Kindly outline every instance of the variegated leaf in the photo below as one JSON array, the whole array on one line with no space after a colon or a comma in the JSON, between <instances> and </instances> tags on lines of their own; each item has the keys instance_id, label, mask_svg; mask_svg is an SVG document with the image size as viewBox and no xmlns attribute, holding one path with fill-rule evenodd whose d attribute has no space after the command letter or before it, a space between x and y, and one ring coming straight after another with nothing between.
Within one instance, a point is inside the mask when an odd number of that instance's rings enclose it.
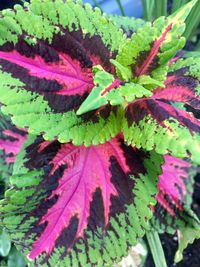
<instances>
[{"instance_id":1,"label":"variegated leaf","mask_svg":"<svg viewBox=\"0 0 200 267\"><path fill-rule=\"evenodd\" d=\"M30 133L38 134L43 133L46 139L58 138L62 143L71 140L77 145L82 143L86 145L106 142L120 131L118 120L120 121L120 111L105 109L101 112L91 113L86 116L78 117L75 112L94 86L92 69L93 65L99 64L107 71L114 74L115 70L109 60L114 58L120 45L125 38L122 32L97 9L92 10L91 6L71 1L41 1L33 0L30 5L26 3L26 9L16 5L15 10L7 10L3 11L0 22L0 102L5 105L2 112L12 115L12 121L21 128L27 127Z\"/></svg>"},{"instance_id":2,"label":"variegated leaf","mask_svg":"<svg viewBox=\"0 0 200 267\"><path fill-rule=\"evenodd\" d=\"M104 144L87 148L83 146L77 147L70 143L61 144L57 141L52 142L46 141L38 137L33 144L29 139L26 147L19 156L15 168L15 174L11 179L12 188L6 192L6 197L1 203L1 221L9 233L13 241L17 243L24 252L35 265L44 266L48 265L55 266L59 260L61 266L101 266L106 265L111 266L115 262L119 262L122 256L128 252L128 246L136 244L137 238L144 235L149 229L149 220L152 216L151 205L156 205L155 196L157 189L157 183L156 178L160 172L160 167L163 158L154 153L148 154L126 146L121 139L115 138Z\"/></svg>"}]
</instances>

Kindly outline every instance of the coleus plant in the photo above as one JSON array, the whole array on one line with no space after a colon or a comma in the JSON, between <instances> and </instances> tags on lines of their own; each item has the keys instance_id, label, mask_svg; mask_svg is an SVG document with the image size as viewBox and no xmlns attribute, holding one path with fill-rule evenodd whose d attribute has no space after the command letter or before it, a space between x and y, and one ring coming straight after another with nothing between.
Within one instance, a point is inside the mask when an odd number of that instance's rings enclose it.
<instances>
[{"instance_id":1,"label":"coleus plant","mask_svg":"<svg viewBox=\"0 0 200 267\"><path fill-rule=\"evenodd\" d=\"M181 59L176 53L184 47L185 40L182 36L185 26L184 22L196 1L191 1L176 13L167 18L162 17L151 23L142 24L132 35L126 32L126 25L121 29L116 21L88 5L83 5L80 1L44 0L46 1L33 0L22 7L17 4L14 9L1 11L0 24L0 100L2 113L12 119L1 131L1 143L2 157L7 164L12 164L12 174L9 179L10 187L0 205L0 222L16 245L27 257L34 266L112 266L128 253L128 249L158 224L165 231L177 230L191 234L188 242L200 236L199 221L190 209L187 199L188 194L189 170L193 164L200 164L200 121L184 107L184 103L197 111L200 107L199 91L200 69L200 59ZM187 242L184 238L180 246L180 253L185 248Z\"/></svg>"}]
</instances>

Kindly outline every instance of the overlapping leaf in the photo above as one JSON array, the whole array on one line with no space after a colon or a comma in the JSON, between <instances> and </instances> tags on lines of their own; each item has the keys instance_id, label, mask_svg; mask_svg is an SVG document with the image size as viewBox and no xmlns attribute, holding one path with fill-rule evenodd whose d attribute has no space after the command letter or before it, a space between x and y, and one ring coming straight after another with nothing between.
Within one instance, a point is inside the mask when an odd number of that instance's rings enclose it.
<instances>
[{"instance_id":1,"label":"overlapping leaf","mask_svg":"<svg viewBox=\"0 0 200 267\"><path fill-rule=\"evenodd\" d=\"M158 88L153 92L153 96L149 98L145 98L135 101L126 108L125 120L123 126L124 135L126 140L139 148L142 147L148 150L155 148L158 153L170 153L178 157L186 157L191 155L192 160L199 162L200 143L200 139L199 135L200 131L200 123L198 119L196 119L192 113L177 107L172 103L179 103L186 104L186 103L194 109L199 109L200 105L199 90L199 86L200 82L199 77L199 70L200 66L199 61L193 62L191 58L186 60L179 60L170 66L167 78L165 84L165 88Z\"/></svg>"},{"instance_id":2,"label":"overlapping leaf","mask_svg":"<svg viewBox=\"0 0 200 267\"><path fill-rule=\"evenodd\" d=\"M193 169L188 161L175 158L165 154L165 162L162 168L163 173L160 176L158 185L159 191L156 197L158 201L157 205L154 209L154 216L152 226L157 229L157 231L161 233L166 232L171 234L175 234L178 230L179 245L179 249L177 252L176 259L177 261L181 260L183 251L186 247L188 243L192 243L196 238L199 238L200 232L199 227L200 223L198 219L191 209L193 189L193 178L196 173ZM190 238L186 237L189 233Z\"/></svg>"},{"instance_id":3,"label":"overlapping leaf","mask_svg":"<svg viewBox=\"0 0 200 267\"><path fill-rule=\"evenodd\" d=\"M140 18L128 17L113 15L108 15L108 18L119 28L123 29L123 30L128 37L129 37L134 33L140 28L144 26L145 22L144 20Z\"/></svg>"},{"instance_id":4,"label":"overlapping leaf","mask_svg":"<svg viewBox=\"0 0 200 267\"><path fill-rule=\"evenodd\" d=\"M5 177L8 183L8 177L11 173L11 166L13 162L14 164L15 159L21 148L26 139L26 132L27 131L18 129L10 122L9 118L4 115L0 112L0 176L4 181Z\"/></svg>"},{"instance_id":5,"label":"overlapping leaf","mask_svg":"<svg viewBox=\"0 0 200 267\"><path fill-rule=\"evenodd\" d=\"M123 105L123 103L128 103L138 98L151 96L153 94L149 90L145 89L142 85L133 83L134 82L125 83L120 80L109 73L102 70L97 70L97 71L94 77L94 82L95 86L90 94L82 104L78 110L76 114L81 115L90 111L95 110L104 106L109 105L115 106L118 105Z\"/></svg>"},{"instance_id":6,"label":"overlapping leaf","mask_svg":"<svg viewBox=\"0 0 200 267\"><path fill-rule=\"evenodd\" d=\"M114 57L120 45L125 38L122 32L110 21L104 17L98 9L92 10L90 6L70 1L41 1L34 0L24 9L17 5L15 11L5 10L0 20L0 54L0 101L5 105L4 112L12 115L12 121L20 127L28 127L30 132L37 134L43 132L46 139L52 139L56 137L64 143L72 139L75 144L85 143L86 145L105 142L111 137L115 136L119 131L117 123L120 119L119 112L106 109L101 112L88 114L87 118L76 116L75 112L94 86L92 69L93 65L100 64L107 72L114 73L114 69L109 60Z\"/></svg>"},{"instance_id":7,"label":"overlapping leaf","mask_svg":"<svg viewBox=\"0 0 200 267\"><path fill-rule=\"evenodd\" d=\"M176 209L183 210L184 202L185 199L187 194L188 194L186 185L189 178L189 172L188 170L190 166L191 168L191 164L186 161L172 157L172 156L167 155L163 158L165 158L165 163L162 167L162 171L163 171L162 175L159 177L159 181L158 185L159 191L158 195L156 197L158 201L159 204L164 207L171 216L175 216Z\"/></svg>"},{"instance_id":8,"label":"overlapping leaf","mask_svg":"<svg viewBox=\"0 0 200 267\"><path fill-rule=\"evenodd\" d=\"M30 146L31 140L28 141L27 145L18 158L15 168L15 175L11 178L12 188L6 192L6 197L1 204L1 221L10 233L11 237L24 251L34 263L43 266L48 262L52 266L62 259L60 266L76 266L80 265L85 266L101 266L105 264L109 266L120 260L121 256L126 254L128 246L134 244L138 237L144 236L145 230L149 230L149 220L152 216L150 205L154 205L156 202L154 197L157 191L156 177L159 173L163 158L154 153L150 155L128 147L120 140L116 138L102 145L86 147L82 146L76 147L70 143L61 144L57 141L51 142L38 138ZM134 177L130 177L131 173Z\"/></svg>"}]
</instances>

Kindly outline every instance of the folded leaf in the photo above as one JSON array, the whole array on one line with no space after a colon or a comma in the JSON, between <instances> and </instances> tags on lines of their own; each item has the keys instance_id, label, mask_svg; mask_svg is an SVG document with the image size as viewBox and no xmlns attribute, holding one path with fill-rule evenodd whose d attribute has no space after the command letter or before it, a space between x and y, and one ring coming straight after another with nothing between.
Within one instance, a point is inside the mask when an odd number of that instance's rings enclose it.
<instances>
[{"instance_id":1,"label":"folded leaf","mask_svg":"<svg viewBox=\"0 0 200 267\"><path fill-rule=\"evenodd\" d=\"M161 157L154 153L149 155L126 146L123 142L116 138L104 144L87 148L83 146L77 147L70 143L62 144L56 141L48 142L39 137L30 146L31 140L28 141L28 145L22 152L16 164L15 174L11 179L12 188L6 192L6 198L1 203L1 221L10 233L11 237L36 265L44 266L48 264L55 266L58 261L68 266L102 266L106 265L111 266L113 262L118 262L122 256L126 254L128 246L135 244L138 237L144 236L145 230L149 230L149 220L152 215L150 205L157 204L154 197L157 192L156 176L160 173ZM136 176L130 177L131 173Z\"/></svg>"},{"instance_id":2,"label":"folded leaf","mask_svg":"<svg viewBox=\"0 0 200 267\"><path fill-rule=\"evenodd\" d=\"M44 2L33 0L31 4L27 4L25 9L17 5L14 11L10 10L5 10L2 14L0 22L0 102L5 106L3 110L6 114L12 115L12 120L18 127L28 127L29 132L37 134L42 132L46 138L52 139L56 137L63 142L73 139L74 130L70 133L72 127L78 128L81 133L77 141L75 137L74 144L84 143L89 144L84 136L88 134L88 126L92 132L91 125L94 121L96 122L94 135L96 139L94 143L98 143L104 142L119 132L114 125L117 121L112 121L112 117L116 118L113 113L108 120L105 120L110 114L103 116L96 114L86 123L84 118L75 116L75 112L94 86L92 69L93 65L99 64L107 71L113 73L115 71L109 60L114 57L120 45L125 38L123 34L112 22L107 20L98 9L93 10L88 4L84 6L80 3L57 1L48 0ZM108 132L102 136L98 136L98 127L105 129L104 127L110 128ZM92 137L89 143L93 143L93 139Z\"/></svg>"}]
</instances>

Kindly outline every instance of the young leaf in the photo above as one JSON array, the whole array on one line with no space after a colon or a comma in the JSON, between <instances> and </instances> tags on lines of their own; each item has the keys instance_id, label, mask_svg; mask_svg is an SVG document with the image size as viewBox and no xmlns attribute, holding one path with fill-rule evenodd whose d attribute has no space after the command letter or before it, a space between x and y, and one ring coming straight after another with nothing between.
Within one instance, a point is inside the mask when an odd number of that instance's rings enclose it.
<instances>
[{"instance_id":1,"label":"young leaf","mask_svg":"<svg viewBox=\"0 0 200 267\"><path fill-rule=\"evenodd\" d=\"M56 1L48 0L44 2L33 0L30 4L26 4L26 9L16 6L14 11L10 10L3 11L0 21L0 79L0 102L5 106L3 110L6 114L12 115L12 121L21 128L28 127L29 132L37 134L42 132L47 140L56 138L63 142L73 139L75 144L83 143L87 144L104 142L119 132L116 122L116 113L106 111L102 114L89 114L87 122L84 117L77 117L75 112L94 86L92 69L93 65L100 64L106 71L114 73L114 69L109 60L114 57L125 37L122 32L97 9L93 10L88 4L84 6L80 3ZM87 141L88 130L94 135ZM75 132L79 132L78 137L73 138ZM107 132L99 134L99 129Z\"/></svg>"},{"instance_id":2,"label":"young leaf","mask_svg":"<svg viewBox=\"0 0 200 267\"><path fill-rule=\"evenodd\" d=\"M149 220L152 216L150 205L157 204L154 197L157 192L156 176L160 173L161 157L154 153L150 155L136 150L126 146L123 142L116 138L104 144L87 148L83 146L75 147L71 143L61 144L57 141L48 142L39 137L32 145L28 145L22 152L24 160L20 168L19 160L16 164L18 168L11 180L12 188L6 192L6 198L1 203L1 222L8 230L12 238L36 265L42 266L46 264L53 266L58 262L71 266L100 266L110 265L120 260L122 256L126 254L128 246L136 243L137 238L143 236L145 231L149 229ZM142 159L146 159L144 165ZM136 175L130 178L130 174ZM13 215L16 220L13 222Z\"/></svg>"},{"instance_id":3,"label":"young leaf","mask_svg":"<svg viewBox=\"0 0 200 267\"><path fill-rule=\"evenodd\" d=\"M148 75L152 78L158 81L163 82L165 78L167 70L167 64L169 60L173 58L179 49L183 48L185 43L185 39L181 35L183 34L185 27L184 22L190 11L196 2L196 1L191 1L186 5L180 9L177 13L167 18L161 17L156 20L153 24L147 23L134 34L131 39L124 45L117 56L116 60L122 65L127 68L127 70L132 71L133 78L137 79L139 77L143 75ZM121 70L118 70L119 75Z\"/></svg>"},{"instance_id":4,"label":"young leaf","mask_svg":"<svg viewBox=\"0 0 200 267\"><path fill-rule=\"evenodd\" d=\"M92 91L77 111L77 115L81 115L85 113L99 108L108 104L113 106L127 103L131 102L137 98L140 98L145 96L147 97L151 96L151 92L143 87L143 86L139 84L129 83L124 83L120 80L116 78L116 80L113 75L102 70L98 70L94 77L94 82L95 86Z\"/></svg>"}]
</instances>

